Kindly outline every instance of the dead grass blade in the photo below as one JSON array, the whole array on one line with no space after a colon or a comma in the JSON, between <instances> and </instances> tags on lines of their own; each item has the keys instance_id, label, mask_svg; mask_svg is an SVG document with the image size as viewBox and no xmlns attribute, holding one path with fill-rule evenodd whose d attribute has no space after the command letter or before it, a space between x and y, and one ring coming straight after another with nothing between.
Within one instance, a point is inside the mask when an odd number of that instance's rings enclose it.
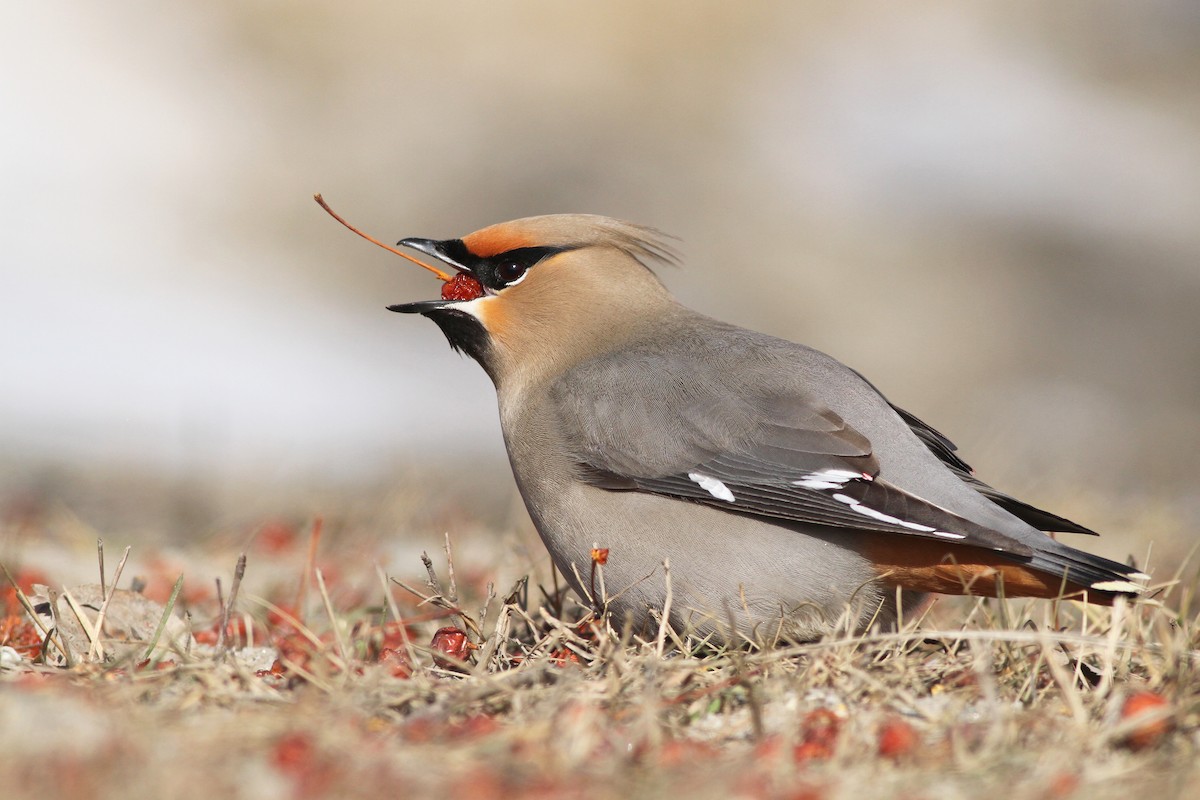
<instances>
[{"instance_id":1,"label":"dead grass blade","mask_svg":"<svg viewBox=\"0 0 1200 800\"><path fill-rule=\"evenodd\" d=\"M143 655L143 660L151 658L154 651L157 647L159 641L173 612L178 597L183 586L184 576L182 572L176 580L157 627Z\"/></svg>"}]
</instances>

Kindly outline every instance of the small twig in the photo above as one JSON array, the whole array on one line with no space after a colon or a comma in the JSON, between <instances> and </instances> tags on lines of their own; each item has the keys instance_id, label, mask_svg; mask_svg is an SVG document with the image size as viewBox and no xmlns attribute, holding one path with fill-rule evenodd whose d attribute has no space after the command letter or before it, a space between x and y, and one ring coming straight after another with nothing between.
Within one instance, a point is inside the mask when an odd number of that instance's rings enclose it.
<instances>
[{"instance_id":1,"label":"small twig","mask_svg":"<svg viewBox=\"0 0 1200 800\"><path fill-rule=\"evenodd\" d=\"M97 549L99 572L100 578L101 594L102 598L107 596L106 580L103 539L97 538Z\"/></svg>"},{"instance_id":2,"label":"small twig","mask_svg":"<svg viewBox=\"0 0 1200 800\"><path fill-rule=\"evenodd\" d=\"M534 647L530 652L536 652L548 644L559 643L564 645L573 644L586 647L586 641L575 631L574 626L552 616L546 608L539 608L539 614L545 623L551 628Z\"/></svg>"},{"instance_id":3,"label":"small twig","mask_svg":"<svg viewBox=\"0 0 1200 800\"><path fill-rule=\"evenodd\" d=\"M551 609L556 615L561 616L563 609L563 599L564 590L559 584L559 573L555 563L552 559L550 564L552 581L553 597L551 600L552 605ZM543 596L545 594L543 589Z\"/></svg>"},{"instance_id":4,"label":"small twig","mask_svg":"<svg viewBox=\"0 0 1200 800\"><path fill-rule=\"evenodd\" d=\"M302 622L305 617L305 608L307 601L309 582L309 576L313 574L315 568L317 552L323 528L323 517L318 516L314 519L310 537L309 548L307 556L306 567L301 577L301 581L295 606L297 615Z\"/></svg>"},{"instance_id":5,"label":"small twig","mask_svg":"<svg viewBox=\"0 0 1200 800\"><path fill-rule=\"evenodd\" d=\"M1059 690L1065 703L1070 709L1077 724L1086 725L1087 721L1087 714L1079 695L1078 684L1078 679L1062 667L1053 656L1050 639L1044 639L1040 642L1045 664Z\"/></svg>"},{"instance_id":6,"label":"small twig","mask_svg":"<svg viewBox=\"0 0 1200 800\"><path fill-rule=\"evenodd\" d=\"M1111 691L1116 669L1117 645L1120 639L1124 623L1125 613L1128 607L1126 597L1119 596L1115 599L1112 609L1112 621L1108 637L1107 646L1104 648L1102 662L1101 680L1096 689L1098 696L1105 697Z\"/></svg>"},{"instance_id":7,"label":"small twig","mask_svg":"<svg viewBox=\"0 0 1200 800\"><path fill-rule=\"evenodd\" d=\"M557 585L557 580L552 584L554 587L550 593L542 584L538 583L538 589L544 602L549 608L551 612L557 616L561 616L563 612L563 597L566 590L562 587Z\"/></svg>"},{"instance_id":8,"label":"small twig","mask_svg":"<svg viewBox=\"0 0 1200 800\"><path fill-rule=\"evenodd\" d=\"M217 649L219 651L223 650L225 638L224 621L227 617L227 605L224 597L221 578L218 575L215 579L215 583L219 612L219 621L220 629L218 633Z\"/></svg>"},{"instance_id":9,"label":"small twig","mask_svg":"<svg viewBox=\"0 0 1200 800\"><path fill-rule=\"evenodd\" d=\"M386 574L380 565L376 562L375 569L384 593L386 607L390 612L393 619L399 623L402 619L399 607L390 588Z\"/></svg>"},{"instance_id":10,"label":"small twig","mask_svg":"<svg viewBox=\"0 0 1200 800\"><path fill-rule=\"evenodd\" d=\"M593 562L592 569L592 581L589 581L588 588L584 590L586 597L582 599L585 599L589 607L594 613L596 606L596 601L593 589L594 575L595 566ZM576 580L577 584L581 586L584 584L576 562L572 560L571 564L571 568Z\"/></svg>"},{"instance_id":11,"label":"small twig","mask_svg":"<svg viewBox=\"0 0 1200 800\"><path fill-rule=\"evenodd\" d=\"M121 575L126 564L131 551L131 546L127 546L115 570L112 584L107 592L103 591L103 583L102 586L102 593L103 599L97 615L96 624L96 629L98 634L102 634L109 604L118 586ZM89 649L89 660L93 655L92 649Z\"/></svg>"},{"instance_id":12,"label":"small twig","mask_svg":"<svg viewBox=\"0 0 1200 800\"><path fill-rule=\"evenodd\" d=\"M537 636L540 628L536 621L532 618L526 609L518 605L510 605L508 608L511 614L518 616L528 630L531 636ZM533 655L542 645L546 640L544 636L531 645L527 645L518 641L518 646L520 647L527 658ZM540 614L544 615L549 613L544 607L540 606L538 610Z\"/></svg>"},{"instance_id":13,"label":"small twig","mask_svg":"<svg viewBox=\"0 0 1200 800\"><path fill-rule=\"evenodd\" d=\"M666 588L666 594L662 611L662 615L656 640L656 654L659 658L663 657L667 631L670 626L669 620L673 599L673 593L670 569L669 558L664 558L663 563Z\"/></svg>"},{"instance_id":14,"label":"small twig","mask_svg":"<svg viewBox=\"0 0 1200 800\"><path fill-rule=\"evenodd\" d=\"M510 616L511 612L508 606L503 606L498 614L495 626L491 636L486 640L478 661L474 670L476 676L486 674L491 667L493 661L501 658L508 640L508 634L510 627Z\"/></svg>"},{"instance_id":15,"label":"small twig","mask_svg":"<svg viewBox=\"0 0 1200 800\"><path fill-rule=\"evenodd\" d=\"M287 610L261 597L254 595L248 595L247 599L261 606L276 615L300 634L311 644L320 649L324 649L325 643L307 627L305 623Z\"/></svg>"},{"instance_id":16,"label":"small twig","mask_svg":"<svg viewBox=\"0 0 1200 800\"><path fill-rule=\"evenodd\" d=\"M753 628L749 634L743 634L739 628L731 605L726 598L722 603L722 607L725 617L725 628L720 631L724 639L724 649L734 650L741 646L738 641L748 646L757 647L758 643L753 639ZM744 586L739 585L739 591L744 608L746 608L744 594ZM711 617L714 623L717 621L715 615Z\"/></svg>"},{"instance_id":17,"label":"small twig","mask_svg":"<svg viewBox=\"0 0 1200 800\"><path fill-rule=\"evenodd\" d=\"M321 596L335 636L335 641L340 656L343 662L348 665L349 661L345 641L326 588L321 569L316 569L314 573Z\"/></svg>"},{"instance_id":18,"label":"small twig","mask_svg":"<svg viewBox=\"0 0 1200 800\"><path fill-rule=\"evenodd\" d=\"M428 595L413 587L396 577L391 577L389 580L409 592L420 600L419 606L428 604L432 604L441 597L435 595Z\"/></svg>"},{"instance_id":19,"label":"small twig","mask_svg":"<svg viewBox=\"0 0 1200 800\"><path fill-rule=\"evenodd\" d=\"M336 220L353 232L376 245L417 265L433 273L443 281L450 281L452 276L435 267L425 263L414 257L395 248L385 244L355 227L349 223L331 209L320 193L314 194L314 200L328 213Z\"/></svg>"},{"instance_id":20,"label":"small twig","mask_svg":"<svg viewBox=\"0 0 1200 800\"><path fill-rule=\"evenodd\" d=\"M611 597L605 597L602 612L607 614L607 608L611 603L616 601L640 584L654 577L657 572L658 567L656 566L646 574L640 578L634 580L624 587ZM572 564L576 578L581 581L578 571ZM592 598L587 598L590 603Z\"/></svg>"},{"instance_id":21,"label":"small twig","mask_svg":"<svg viewBox=\"0 0 1200 800\"><path fill-rule=\"evenodd\" d=\"M62 594L89 641L89 652L86 660L91 660L92 652L98 649L98 658L103 659L103 648L99 641L99 629L95 628L69 590L64 587Z\"/></svg>"},{"instance_id":22,"label":"small twig","mask_svg":"<svg viewBox=\"0 0 1200 800\"><path fill-rule=\"evenodd\" d=\"M487 672L490 659L496 649L500 623L499 617L492 634L482 641L483 652L477 663L475 673L480 674ZM494 584L488 581L485 599L480 611L478 621L481 631L486 624L487 613L491 602L495 597ZM503 616L503 608L500 615Z\"/></svg>"},{"instance_id":23,"label":"small twig","mask_svg":"<svg viewBox=\"0 0 1200 800\"><path fill-rule=\"evenodd\" d=\"M113 593L119 584L120 579L132 549L132 546L127 546L123 552L122 556L115 570L111 587L106 597L111 597Z\"/></svg>"},{"instance_id":24,"label":"small twig","mask_svg":"<svg viewBox=\"0 0 1200 800\"><path fill-rule=\"evenodd\" d=\"M598 542L594 542L591 553L591 564L589 582L589 590L594 612L599 616L602 612L605 593L604 589L603 572L601 568L603 561L597 555L601 549ZM599 572L600 591L598 595L595 588ZM605 560L607 557L607 551L605 551Z\"/></svg>"},{"instance_id":25,"label":"small twig","mask_svg":"<svg viewBox=\"0 0 1200 800\"><path fill-rule=\"evenodd\" d=\"M404 648L410 664L416 664L416 651L407 631L407 625L401 614L400 609L388 582L387 576L382 568L376 563L376 571L385 595L386 606L397 625Z\"/></svg>"},{"instance_id":26,"label":"small twig","mask_svg":"<svg viewBox=\"0 0 1200 800\"><path fill-rule=\"evenodd\" d=\"M481 641L484 637L480 626L456 603L446 597L431 560L426 552L422 552L421 559L427 571L427 586L434 592L434 596L424 596L398 580L393 579L397 584L420 596L425 597L423 601L452 611L459 616L464 625Z\"/></svg>"},{"instance_id":27,"label":"small twig","mask_svg":"<svg viewBox=\"0 0 1200 800\"><path fill-rule=\"evenodd\" d=\"M518 605L527 602L528 596L528 585L529 579L527 574L516 581L509 594L504 597L503 602L510 605ZM545 596L544 589L542 594Z\"/></svg>"},{"instance_id":28,"label":"small twig","mask_svg":"<svg viewBox=\"0 0 1200 800\"><path fill-rule=\"evenodd\" d=\"M466 627L480 640L484 638L481 630L476 622L459 606L449 603L441 594L427 595L397 578L391 577L391 581L420 599L419 605L433 605L446 610L451 615L458 616Z\"/></svg>"},{"instance_id":29,"label":"small twig","mask_svg":"<svg viewBox=\"0 0 1200 800\"><path fill-rule=\"evenodd\" d=\"M60 637L59 646L64 658L67 668L73 668L75 664L69 647L66 646L66 639L59 621L59 610L57 606L58 597L56 592L48 588L49 605L54 628Z\"/></svg>"},{"instance_id":30,"label":"small twig","mask_svg":"<svg viewBox=\"0 0 1200 800\"><path fill-rule=\"evenodd\" d=\"M222 656L228 649L228 638L227 633L229 622L245 572L247 559L247 555L243 552L239 557L235 567L234 575L230 590L230 596L228 602L223 604L220 632L218 636L217 653Z\"/></svg>"},{"instance_id":31,"label":"small twig","mask_svg":"<svg viewBox=\"0 0 1200 800\"><path fill-rule=\"evenodd\" d=\"M449 592L446 598L451 602L457 603L458 599L451 545L450 535L447 531L445 534L445 549L447 564L449 587Z\"/></svg>"},{"instance_id":32,"label":"small twig","mask_svg":"<svg viewBox=\"0 0 1200 800\"><path fill-rule=\"evenodd\" d=\"M486 595L483 604L479 613L479 624L482 626L486 624L486 620L489 608L491 602L496 596L494 589L494 583L489 581L486 586Z\"/></svg>"},{"instance_id":33,"label":"small twig","mask_svg":"<svg viewBox=\"0 0 1200 800\"><path fill-rule=\"evenodd\" d=\"M182 573L176 581L161 618L147 649L143 655L143 659L150 658L157 645L160 638L173 611L174 606L179 595L184 581L184 576Z\"/></svg>"},{"instance_id":34,"label":"small twig","mask_svg":"<svg viewBox=\"0 0 1200 800\"><path fill-rule=\"evenodd\" d=\"M427 584L434 594L440 597L445 597L445 593L443 590L439 579L434 568L432 561L426 552L422 551L421 558L427 572Z\"/></svg>"},{"instance_id":35,"label":"small twig","mask_svg":"<svg viewBox=\"0 0 1200 800\"><path fill-rule=\"evenodd\" d=\"M516 583L502 602L502 606L498 614L495 626L491 635L486 641L475 671L476 675L486 673L490 667L491 662L505 651L510 627L510 618L513 608L519 603L523 588L527 586L528 576L524 576ZM493 584L488 583L488 597L481 615L481 619L485 619L488 605L495 596Z\"/></svg>"},{"instance_id":36,"label":"small twig","mask_svg":"<svg viewBox=\"0 0 1200 800\"><path fill-rule=\"evenodd\" d=\"M61 632L57 632L54 627L47 627L39 614L35 610L32 603L8 569L6 565L0 562L0 568L13 589L19 602L29 618L42 634L43 640L43 653L41 657L44 661L44 644L51 641L65 655L65 648L61 640ZM58 633L58 640L54 637Z\"/></svg>"}]
</instances>

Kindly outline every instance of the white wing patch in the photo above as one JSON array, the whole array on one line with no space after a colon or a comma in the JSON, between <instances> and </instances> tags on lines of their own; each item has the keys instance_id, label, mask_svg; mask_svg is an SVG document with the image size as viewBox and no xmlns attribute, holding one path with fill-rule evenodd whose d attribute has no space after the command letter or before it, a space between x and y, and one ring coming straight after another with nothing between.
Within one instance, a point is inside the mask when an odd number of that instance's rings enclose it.
<instances>
[{"instance_id":1,"label":"white wing patch","mask_svg":"<svg viewBox=\"0 0 1200 800\"><path fill-rule=\"evenodd\" d=\"M842 489L848 481L865 479L869 480L870 476L865 473L847 470L828 469L807 474L800 480L792 481L792 485L815 490L832 489Z\"/></svg>"},{"instance_id":2,"label":"white wing patch","mask_svg":"<svg viewBox=\"0 0 1200 800\"><path fill-rule=\"evenodd\" d=\"M687 477L693 481L715 498L721 500L732 503L735 503L735 498L731 490L719 479L696 472L690 472Z\"/></svg>"},{"instance_id":3,"label":"white wing patch","mask_svg":"<svg viewBox=\"0 0 1200 800\"><path fill-rule=\"evenodd\" d=\"M951 532L941 531L931 527L903 520L889 515L864 505L858 500L843 494L833 494L832 498L847 505L854 511L880 521L898 525L914 530L949 539L965 539L965 535Z\"/></svg>"},{"instance_id":4,"label":"white wing patch","mask_svg":"<svg viewBox=\"0 0 1200 800\"><path fill-rule=\"evenodd\" d=\"M1118 581L1105 581L1092 584L1088 588L1102 591L1125 592L1139 594L1145 591L1145 587L1132 582L1116 580ZM1136 573L1130 577L1136 577L1140 576L1144 578L1150 577L1140 573Z\"/></svg>"},{"instance_id":5,"label":"white wing patch","mask_svg":"<svg viewBox=\"0 0 1200 800\"><path fill-rule=\"evenodd\" d=\"M870 474L857 471L840 469L827 469L810 473L798 480L790 482L795 486L815 490L837 490L844 489L846 483L853 481L869 481L874 480ZM832 498L845 504L854 512L884 522L901 526L913 530L949 539L965 539L966 535L934 529L935 528L894 517L862 504L861 501L841 493L832 494ZM696 481L697 475L688 475Z\"/></svg>"}]
</instances>

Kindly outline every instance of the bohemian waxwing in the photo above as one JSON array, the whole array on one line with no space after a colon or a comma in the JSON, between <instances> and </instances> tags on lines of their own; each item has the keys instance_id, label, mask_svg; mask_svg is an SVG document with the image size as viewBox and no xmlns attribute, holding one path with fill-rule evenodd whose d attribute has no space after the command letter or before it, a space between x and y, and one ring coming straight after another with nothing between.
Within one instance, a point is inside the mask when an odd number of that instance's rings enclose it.
<instances>
[{"instance_id":1,"label":"bohemian waxwing","mask_svg":"<svg viewBox=\"0 0 1200 800\"><path fill-rule=\"evenodd\" d=\"M591 584L593 546L609 549L603 582L612 619L646 627L671 594L670 620L679 629L727 634L730 621L744 638L802 640L895 618L897 594L909 608L926 592L1044 597L1074 594L1102 604L1121 594L1137 594L1146 576L1129 567L1061 544L1042 531L1093 533L1081 526L1017 500L977 480L946 437L889 401L860 374L812 348L720 322L679 305L646 265L674 258L653 229L592 215L548 215L497 224L456 240L405 239L398 243L426 253L479 281L465 299L415 302L388 307L393 311L424 314L440 326L452 346L478 361L495 384L504 438L519 492L557 568L582 596L597 588Z\"/></svg>"}]
</instances>

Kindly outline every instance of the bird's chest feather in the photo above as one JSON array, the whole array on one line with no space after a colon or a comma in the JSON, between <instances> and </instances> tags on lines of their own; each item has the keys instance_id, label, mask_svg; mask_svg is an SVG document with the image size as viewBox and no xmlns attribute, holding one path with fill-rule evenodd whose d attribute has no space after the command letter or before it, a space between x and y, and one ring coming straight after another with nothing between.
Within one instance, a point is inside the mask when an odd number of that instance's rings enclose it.
<instances>
[{"instance_id":1,"label":"bird's chest feather","mask_svg":"<svg viewBox=\"0 0 1200 800\"><path fill-rule=\"evenodd\" d=\"M512 470L519 490L540 533L546 538L565 526L572 524L569 518L574 507L572 495L577 486L575 466L567 449L558 421L548 411L529 408L519 403L507 404L502 401L500 410L503 435Z\"/></svg>"}]
</instances>

